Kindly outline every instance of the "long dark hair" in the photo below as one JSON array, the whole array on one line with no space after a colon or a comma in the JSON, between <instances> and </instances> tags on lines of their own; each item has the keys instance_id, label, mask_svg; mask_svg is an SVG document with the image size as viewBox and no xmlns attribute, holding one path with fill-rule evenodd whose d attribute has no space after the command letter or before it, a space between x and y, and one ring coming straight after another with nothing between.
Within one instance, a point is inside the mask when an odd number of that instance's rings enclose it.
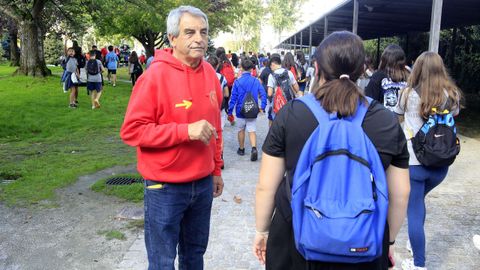
<instances>
[{"instance_id":1,"label":"long dark hair","mask_svg":"<svg viewBox=\"0 0 480 270\"><path fill-rule=\"evenodd\" d=\"M299 50L297 51L296 52L296 56L298 61L302 66L305 65L306 61L305 56L303 52L304 51Z\"/></svg>"},{"instance_id":2,"label":"long dark hair","mask_svg":"<svg viewBox=\"0 0 480 270\"><path fill-rule=\"evenodd\" d=\"M365 54L362 38L348 31L340 31L331 34L321 42L316 51L314 57L318 67L318 76L325 81L322 85L317 84L316 88L312 91L320 101L323 107L328 113L336 112L342 116L347 116L354 115L358 106L359 100L366 101L363 95L355 82L363 74Z\"/></svg>"},{"instance_id":3,"label":"long dark hair","mask_svg":"<svg viewBox=\"0 0 480 270\"><path fill-rule=\"evenodd\" d=\"M136 52L137 51L132 51L132 52L129 57L129 63L135 64L134 63L138 62L138 56Z\"/></svg>"},{"instance_id":4,"label":"long dark hair","mask_svg":"<svg viewBox=\"0 0 480 270\"><path fill-rule=\"evenodd\" d=\"M409 72L406 67L406 58L405 54L403 50L400 46L393 44L387 46L382 54L379 65L378 69L386 73L391 80L395 82L408 81Z\"/></svg>"},{"instance_id":5,"label":"long dark hair","mask_svg":"<svg viewBox=\"0 0 480 270\"><path fill-rule=\"evenodd\" d=\"M295 64L295 60L293 54L289 52L287 52L284 57L283 63L283 67L288 70L292 69L291 68L292 66L296 70Z\"/></svg>"}]
</instances>

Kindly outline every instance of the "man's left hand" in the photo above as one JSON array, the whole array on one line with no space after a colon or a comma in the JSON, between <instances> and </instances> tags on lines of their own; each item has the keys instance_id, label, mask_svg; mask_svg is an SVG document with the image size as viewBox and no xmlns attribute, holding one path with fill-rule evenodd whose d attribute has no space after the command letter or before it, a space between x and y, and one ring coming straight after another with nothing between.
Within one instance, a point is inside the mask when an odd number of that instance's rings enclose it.
<instances>
[{"instance_id":1,"label":"man's left hand","mask_svg":"<svg viewBox=\"0 0 480 270\"><path fill-rule=\"evenodd\" d=\"M221 176L213 176L213 197L217 197L221 195L223 191L224 184L223 180Z\"/></svg>"}]
</instances>

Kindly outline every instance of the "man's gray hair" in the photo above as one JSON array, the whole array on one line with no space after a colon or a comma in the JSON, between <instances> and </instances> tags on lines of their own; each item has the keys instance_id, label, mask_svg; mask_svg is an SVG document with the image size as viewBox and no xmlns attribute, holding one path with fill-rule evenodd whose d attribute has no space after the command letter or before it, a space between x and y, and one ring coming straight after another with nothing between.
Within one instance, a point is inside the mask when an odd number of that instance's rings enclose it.
<instances>
[{"instance_id":1,"label":"man's gray hair","mask_svg":"<svg viewBox=\"0 0 480 270\"><path fill-rule=\"evenodd\" d=\"M209 27L207 15L199 9L195 7L191 6L181 6L177 8L170 11L168 16L167 19L167 34L176 37L178 37L180 31L179 26L180 20L182 16L184 13L188 13L194 16L203 18L205 20L207 27L207 31Z\"/></svg>"}]
</instances>

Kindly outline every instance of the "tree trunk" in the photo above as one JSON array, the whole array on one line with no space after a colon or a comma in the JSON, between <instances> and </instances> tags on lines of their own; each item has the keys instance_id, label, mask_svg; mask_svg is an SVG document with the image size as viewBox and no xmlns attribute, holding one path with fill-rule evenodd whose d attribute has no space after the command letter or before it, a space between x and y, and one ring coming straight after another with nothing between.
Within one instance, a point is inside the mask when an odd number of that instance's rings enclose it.
<instances>
[{"instance_id":1,"label":"tree trunk","mask_svg":"<svg viewBox=\"0 0 480 270\"><path fill-rule=\"evenodd\" d=\"M34 19L30 20L26 19L21 22L19 26L21 43L20 67L15 73L31 76L39 76L43 77L51 75L51 71L47 67L44 59L43 40L43 36L39 19Z\"/></svg>"},{"instance_id":2,"label":"tree trunk","mask_svg":"<svg viewBox=\"0 0 480 270\"><path fill-rule=\"evenodd\" d=\"M155 51L155 41L150 39L149 39L147 35L141 35L137 36L134 36L143 46L145 50L147 59L151 56L153 56Z\"/></svg>"},{"instance_id":3,"label":"tree trunk","mask_svg":"<svg viewBox=\"0 0 480 270\"><path fill-rule=\"evenodd\" d=\"M10 46L10 62L11 60L10 66L20 66L20 55L18 47L18 29L13 27L9 30Z\"/></svg>"}]
</instances>

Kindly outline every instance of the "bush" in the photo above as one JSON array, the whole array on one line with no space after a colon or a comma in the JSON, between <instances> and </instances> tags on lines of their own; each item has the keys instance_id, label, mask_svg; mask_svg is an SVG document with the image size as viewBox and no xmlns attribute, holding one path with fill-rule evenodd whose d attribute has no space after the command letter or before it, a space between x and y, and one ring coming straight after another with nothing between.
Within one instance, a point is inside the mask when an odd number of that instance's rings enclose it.
<instances>
[{"instance_id":1,"label":"bush","mask_svg":"<svg viewBox=\"0 0 480 270\"><path fill-rule=\"evenodd\" d=\"M45 40L44 44L45 56L45 60L47 64L51 64L58 65L60 57L64 54L64 46L62 40L57 37L57 36L53 34L49 34Z\"/></svg>"}]
</instances>

